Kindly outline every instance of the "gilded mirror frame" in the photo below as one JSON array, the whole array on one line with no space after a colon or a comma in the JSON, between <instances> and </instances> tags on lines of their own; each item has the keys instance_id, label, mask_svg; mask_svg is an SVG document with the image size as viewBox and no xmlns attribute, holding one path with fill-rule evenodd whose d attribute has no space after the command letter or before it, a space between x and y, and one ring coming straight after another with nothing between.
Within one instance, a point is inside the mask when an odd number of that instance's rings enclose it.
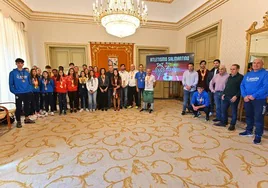
<instances>
[{"instance_id":1,"label":"gilded mirror frame","mask_svg":"<svg viewBox=\"0 0 268 188\"><path fill-rule=\"evenodd\" d=\"M268 31L268 10L263 17L263 26L257 29L256 26L259 24L256 21L252 23L252 24L248 30L246 30L246 36L247 44L246 51L246 55L245 68L244 73L247 73L247 69L250 57L250 53L251 39L253 34L257 34L265 31Z\"/></svg>"}]
</instances>

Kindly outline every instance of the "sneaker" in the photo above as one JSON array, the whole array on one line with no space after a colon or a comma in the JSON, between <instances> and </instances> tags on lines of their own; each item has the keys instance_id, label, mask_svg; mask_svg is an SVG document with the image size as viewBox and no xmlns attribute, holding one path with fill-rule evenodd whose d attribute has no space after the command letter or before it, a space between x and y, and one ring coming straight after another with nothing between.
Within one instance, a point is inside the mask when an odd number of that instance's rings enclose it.
<instances>
[{"instance_id":1,"label":"sneaker","mask_svg":"<svg viewBox=\"0 0 268 188\"><path fill-rule=\"evenodd\" d=\"M182 111L181 115L185 115L187 113L184 111Z\"/></svg>"},{"instance_id":2,"label":"sneaker","mask_svg":"<svg viewBox=\"0 0 268 188\"><path fill-rule=\"evenodd\" d=\"M234 131L235 129L235 125L230 125L228 129L230 131Z\"/></svg>"},{"instance_id":3,"label":"sneaker","mask_svg":"<svg viewBox=\"0 0 268 188\"><path fill-rule=\"evenodd\" d=\"M137 109L140 107L136 106L134 107Z\"/></svg>"},{"instance_id":4,"label":"sneaker","mask_svg":"<svg viewBox=\"0 0 268 188\"><path fill-rule=\"evenodd\" d=\"M152 113L154 111L151 109L149 109L149 113Z\"/></svg>"},{"instance_id":5,"label":"sneaker","mask_svg":"<svg viewBox=\"0 0 268 188\"><path fill-rule=\"evenodd\" d=\"M261 142L261 136L256 135L253 141L254 144L260 144Z\"/></svg>"},{"instance_id":6,"label":"sneaker","mask_svg":"<svg viewBox=\"0 0 268 188\"><path fill-rule=\"evenodd\" d=\"M133 108L133 106L129 105L131 106L126 107L129 109Z\"/></svg>"},{"instance_id":7,"label":"sneaker","mask_svg":"<svg viewBox=\"0 0 268 188\"><path fill-rule=\"evenodd\" d=\"M39 113L37 115L38 118L43 118L45 116Z\"/></svg>"},{"instance_id":8,"label":"sneaker","mask_svg":"<svg viewBox=\"0 0 268 188\"><path fill-rule=\"evenodd\" d=\"M48 112L45 112L44 116L46 116L44 117L48 116Z\"/></svg>"},{"instance_id":9,"label":"sneaker","mask_svg":"<svg viewBox=\"0 0 268 188\"><path fill-rule=\"evenodd\" d=\"M209 121L209 117L205 117L207 118L204 120Z\"/></svg>"},{"instance_id":10,"label":"sneaker","mask_svg":"<svg viewBox=\"0 0 268 188\"><path fill-rule=\"evenodd\" d=\"M214 123L213 125L222 127L226 127L226 124L220 122L218 123Z\"/></svg>"},{"instance_id":11,"label":"sneaker","mask_svg":"<svg viewBox=\"0 0 268 188\"><path fill-rule=\"evenodd\" d=\"M197 114L192 117L194 118L198 118L198 114Z\"/></svg>"},{"instance_id":12,"label":"sneaker","mask_svg":"<svg viewBox=\"0 0 268 188\"><path fill-rule=\"evenodd\" d=\"M211 121L215 122L219 122L220 120L216 118Z\"/></svg>"},{"instance_id":13,"label":"sneaker","mask_svg":"<svg viewBox=\"0 0 268 188\"><path fill-rule=\"evenodd\" d=\"M87 112L90 112L88 111L90 110L86 109Z\"/></svg>"},{"instance_id":14,"label":"sneaker","mask_svg":"<svg viewBox=\"0 0 268 188\"><path fill-rule=\"evenodd\" d=\"M92 112L92 109L88 110L91 112Z\"/></svg>"},{"instance_id":15,"label":"sneaker","mask_svg":"<svg viewBox=\"0 0 268 188\"><path fill-rule=\"evenodd\" d=\"M97 110L94 109L91 111L95 112Z\"/></svg>"},{"instance_id":16,"label":"sneaker","mask_svg":"<svg viewBox=\"0 0 268 188\"><path fill-rule=\"evenodd\" d=\"M140 111L141 112L145 110L143 107Z\"/></svg>"},{"instance_id":17,"label":"sneaker","mask_svg":"<svg viewBox=\"0 0 268 188\"><path fill-rule=\"evenodd\" d=\"M81 108L79 112L83 112L83 108L82 110Z\"/></svg>"},{"instance_id":18,"label":"sneaker","mask_svg":"<svg viewBox=\"0 0 268 188\"><path fill-rule=\"evenodd\" d=\"M27 124L32 124L36 122L32 120L28 118L29 119L24 119L24 123Z\"/></svg>"},{"instance_id":19,"label":"sneaker","mask_svg":"<svg viewBox=\"0 0 268 188\"><path fill-rule=\"evenodd\" d=\"M246 131L239 133L240 136L253 136L252 132L250 132L246 130Z\"/></svg>"},{"instance_id":20,"label":"sneaker","mask_svg":"<svg viewBox=\"0 0 268 188\"><path fill-rule=\"evenodd\" d=\"M54 112L51 112L50 115L53 116L54 116Z\"/></svg>"},{"instance_id":21,"label":"sneaker","mask_svg":"<svg viewBox=\"0 0 268 188\"><path fill-rule=\"evenodd\" d=\"M29 118L32 120L36 120L37 118L37 116L35 115L31 115Z\"/></svg>"},{"instance_id":22,"label":"sneaker","mask_svg":"<svg viewBox=\"0 0 268 188\"><path fill-rule=\"evenodd\" d=\"M67 115L66 111L65 110L63 114L66 115Z\"/></svg>"},{"instance_id":23,"label":"sneaker","mask_svg":"<svg viewBox=\"0 0 268 188\"><path fill-rule=\"evenodd\" d=\"M20 121L18 121L16 125L17 128L22 128L22 125Z\"/></svg>"}]
</instances>

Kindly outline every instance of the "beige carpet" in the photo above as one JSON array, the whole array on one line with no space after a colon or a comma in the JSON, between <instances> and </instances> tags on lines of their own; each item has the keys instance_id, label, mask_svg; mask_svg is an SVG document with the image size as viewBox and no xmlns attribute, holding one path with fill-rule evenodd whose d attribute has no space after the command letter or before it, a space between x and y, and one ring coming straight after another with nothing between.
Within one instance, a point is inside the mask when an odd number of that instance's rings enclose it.
<instances>
[{"instance_id":1,"label":"beige carpet","mask_svg":"<svg viewBox=\"0 0 268 188\"><path fill-rule=\"evenodd\" d=\"M252 137L239 137L238 134L242 129L230 133L226 128L220 128L212 126L212 122L207 123L203 118L193 119L191 115L181 116L181 105L178 101L168 100L166 101L156 101L155 107L156 111L151 114L133 109L123 110L119 112L110 111L106 112L98 111L94 113L85 112L62 116L54 115L37 121L36 125L26 125L21 129L14 128L9 132L0 137L0 187L14 188L19 187L45 187L68 188L84 187L109 188L125 187L144 188L157 188L168 187L172 188L189 187L239 187L243 188L268 187L268 140L264 138L261 146L252 144Z\"/></svg>"}]
</instances>

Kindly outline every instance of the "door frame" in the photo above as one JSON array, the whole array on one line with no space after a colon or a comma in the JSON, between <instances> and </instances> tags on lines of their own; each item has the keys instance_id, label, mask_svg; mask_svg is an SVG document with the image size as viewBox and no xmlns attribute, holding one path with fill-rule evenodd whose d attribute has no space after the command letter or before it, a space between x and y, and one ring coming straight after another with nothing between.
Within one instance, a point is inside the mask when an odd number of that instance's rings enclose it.
<instances>
[{"instance_id":1,"label":"door frame","mask_svg":"<svg viewBox=\"0 0 268 188\"><path fill-rule=\"evenodd\" d=\"M222 24L222 20L221 20L217 21L217 22L203 28L191 34L186 37L186 45L185 50L186 52L190 52L189 49L191 39L192 39L199 36L200 35L202 35L206 33L211 30L217 30L217 48L216 55L219 59L220 55L221 40Z\"/></svg>"},{"instance_id":2,"label":"door frame","mask_svg":"<svg viewBox=\"0 0 268 188\"><path fill-rule=\"evenodd\" d=\"M84 48L85 50L86 60L86 64L88 65L90 57L89 56L90 52L89 54L89 48L88 44L71 43L60 43L50 42L46 42L44 43L45 47L45 51L46 61L47 65L51 65L50 56L51 56L50 52L50 48L54 47L69 48Z\"/></svg>"},{"instance_id":3,"label":"door frame","mask_svg":"<svg viewBox=\"0 0 268 188\"><path fill-rule=\"evenodd\" d=\"M169 47L165 47L153 46L146 46L139 45L135 46L135 61L136 67L139 65L138 62L140 54L139 56L139 50L157 50L166 51L167 55L169 53L170 49Z\"/></svg>"}]
</instances>

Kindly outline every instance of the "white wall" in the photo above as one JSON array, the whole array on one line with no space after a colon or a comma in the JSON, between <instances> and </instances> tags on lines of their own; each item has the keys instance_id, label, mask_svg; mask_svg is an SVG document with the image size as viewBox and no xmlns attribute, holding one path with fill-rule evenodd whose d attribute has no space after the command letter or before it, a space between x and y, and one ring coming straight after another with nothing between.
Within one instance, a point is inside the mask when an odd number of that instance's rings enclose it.
<instances>
[{"instance_id":1,"label":"white wall","mask_svg":"<svg viewBox=\"0 0 268 188\"><path fill-rule=\"evenodd\" d=\"M244 71L245 64L246 48L246 31L254 21L258 22L260 27L264 23L262 18L268 10L268 0L231 0L226 3L220 7L216 9L180 30L177 35L178 37L178 51L185 52L186 37L191 34L208 26L222 19L222 32L221 36L220 57L219 57L225 65L229 68L231 64L236 63L241 64L241 69L240 73Z\"/></svg>"},{"instance_id":2,"label":"white wall","mask_svg":"<svg viewBox=\"0 0 268 188\"><path fill-rule=\"evenodd\" d=\"M138 29L136 33L132 36L122 39L117 38L107 34L104 28L101 26L85 24L63 23L51 22L47 22L33 21L30 28L29 35L29 42L30 50L31 62L40 66L40 67L44 67L46 65L45 48L44 42L67 43L81 43L86 44L91 41L94 42L122 42L135 43L135 45L156 46L166 47L170 47L170 52L173 53L177 52L177 46L178 42L177 37L177 31L171 31L151 29Z\"/></svg>"}]
</instances>

